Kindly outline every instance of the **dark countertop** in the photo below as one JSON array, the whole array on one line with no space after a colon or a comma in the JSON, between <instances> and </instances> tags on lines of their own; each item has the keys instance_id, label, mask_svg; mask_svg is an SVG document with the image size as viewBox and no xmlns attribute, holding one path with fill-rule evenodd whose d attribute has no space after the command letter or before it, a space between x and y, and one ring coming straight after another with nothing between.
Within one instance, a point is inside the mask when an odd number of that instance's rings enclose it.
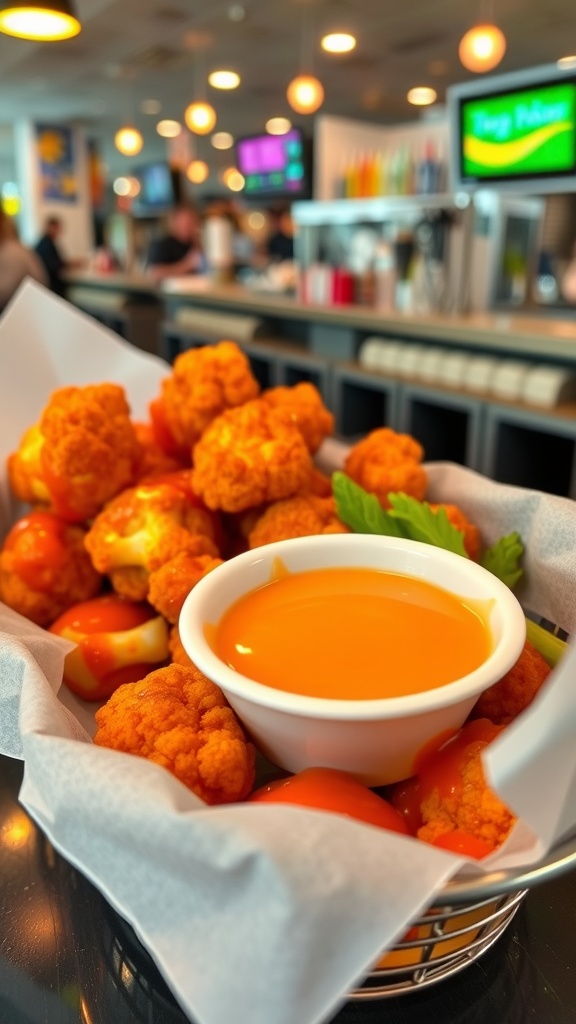
<instances>
[{"instance_id":1,"label":"dark countertop","mask_svg":"<svg viewBox=\"0 0 576 1024\"><path fill-rule=\"evenodd\" d=\"M130 927L112 910L97 890L59 856L16 802L22 776L22 763L0 756L0 1024L187 1024L188 1018L181 1012L153 963ZM337 1024L576 1024L576 871L533 889L504 935L484 956L457 975L420 992L375 1002L347 1003L332 1020Z\"/></svg>"}]
</instances>

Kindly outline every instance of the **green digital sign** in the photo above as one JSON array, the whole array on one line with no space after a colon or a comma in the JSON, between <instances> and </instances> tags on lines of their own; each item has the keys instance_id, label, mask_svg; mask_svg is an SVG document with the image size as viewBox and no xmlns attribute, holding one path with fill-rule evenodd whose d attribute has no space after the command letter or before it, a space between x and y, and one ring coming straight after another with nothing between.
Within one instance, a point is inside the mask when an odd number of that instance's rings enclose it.
<instances>
[{"instance_id":1,"label":"green digital sign","mask_svg":"<svg viewBox=\"0 0 576 1024\"><path fill-rule=\"evenodd\" d=\"M517 179L531 177L574 174L576 170L576 81L564 81L560 83L545 84L461 101L461 169L463 178L469 180Z\"/></svg>"}]
</instances>

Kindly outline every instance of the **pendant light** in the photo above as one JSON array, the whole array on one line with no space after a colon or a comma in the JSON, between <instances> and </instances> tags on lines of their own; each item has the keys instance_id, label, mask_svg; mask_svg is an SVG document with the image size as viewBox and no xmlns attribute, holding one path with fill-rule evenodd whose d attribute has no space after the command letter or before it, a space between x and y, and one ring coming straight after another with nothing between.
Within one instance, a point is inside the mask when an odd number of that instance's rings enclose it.
<instances>
[{"instance_id":1,"label":"pendant light","mask_svg":"<svg viewBox=\"0 0 576 1024\"><path fill-rule=\"evenodd\" d=\"M198 54L195 59L195 73L194 94L196 99L188 105L184 113L185 122L190 131L199 135L208 135L215 126L217 118L216 111L206 100L206 87L204 69L200 65Z\"/></svg>"},{"instance_id":2,"label":"pendant light","mask_svg":"<svg viewBox=\"0 0 576 1024\"><path fill-rule=\"evenodd\" d=\"M143 148L143 137L138 129L130 125L125 125L116 132L114 139L115 145L119 152L127 156L133 156L138 154Z\"/></svg>"},{"instance_id":3,"label":"pendant light","mask_svg":"<svg viewBox=\"0 0 576 1024\"><path fill-rule=\"evenodd\" d=\"M296 76L289 84L287 90L287 99L292 109L301 114L312 114L320 108L324 100L324 88L321 82L311 73L312 63L312 36L310 12L313 0L306 0L303 6L301 69L309 69Z\"/></svg>"},{"instance_id":4,"label":"pendant light","mask_svg":"<svg viewBox=\"0 0 576 1024\"><path fill-rule=\"evenodd\" d=\"M459 45L459 59L467 70L478 73L490 71L500 63L506 51L506 40L502 31L495 24L487 23L478 25L469 30L462 38Z\"/></svg>"},{"instance_id":5,"label":"pendant light","mask_svg":"<svg viewBox=\"0 0 576 1024\"><path fill-rule=\"evenodd\" d=\"M186 108L184 116L187 127L193 132L200 135L205 135L210 133L216 124L217 115L213 107L208 103L204 101L197 101L192 103Z\"/></svg>"},{"instance_id":6,"label":"pendant light","mask_svg":"<svg viewBox=\"0 0 576 1024\"><path fill-rule=\"evenodd\" d=\"M76 36L81 30L81 25L76 15L72 0L32 0L32 2L14 2L0 3L0 32L19 38L42 41L58 41Z\"/></svg>"}]
</instances>

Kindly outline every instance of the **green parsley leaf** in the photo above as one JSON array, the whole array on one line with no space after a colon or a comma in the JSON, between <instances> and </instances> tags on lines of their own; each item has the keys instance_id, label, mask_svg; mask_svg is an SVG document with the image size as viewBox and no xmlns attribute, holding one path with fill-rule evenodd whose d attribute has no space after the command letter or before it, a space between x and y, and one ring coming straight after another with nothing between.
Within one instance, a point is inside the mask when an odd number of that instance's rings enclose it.
<instances>
[{"instance_id":1,"label":"green parsley leaf","mask_svg":"<svg viewBox=\"0 0 576 1024\"><path fill-rule=\"evenodd\" d=\"M449 522L445 509L433 511L427 502L421 502L412 497L402 493L387 495L392 507L390 515L402 522L409 538L434 545L467 557L462 532L458 530Z\"/></svg>"},{"instance_id":2,"label":"green parsley leaf","mask_svg":"<svg viewBox=\"0 0 576 1024\"><path fill-rule=\"evenodd\" d=\"M337 513L340 519L356 533L403 537L408 536L401 522L394 519L383 509L376 496L367 492L342 472L335 472L332 477L332 484Z\"/></svg>"},{"instance_id":3,"label":"green parsley leaf","mask_svg":"<svg viewBox=\"0 0 576 1024\"><path fill-rule=\"evenodd\" d=\"M519 561L523 553L524 549L520 535L515 531L501 538L483 553L481 564L500 579L512 589L522 576L523 572L519 565Z\"/></svg>"}]
</instances>

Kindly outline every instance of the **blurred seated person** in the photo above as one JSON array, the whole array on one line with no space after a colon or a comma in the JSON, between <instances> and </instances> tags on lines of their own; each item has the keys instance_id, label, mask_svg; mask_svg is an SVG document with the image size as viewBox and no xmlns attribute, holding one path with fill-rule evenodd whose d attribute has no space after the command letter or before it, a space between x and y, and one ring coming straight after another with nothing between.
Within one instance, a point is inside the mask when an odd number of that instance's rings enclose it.
<instances>
[{"instance_id":1,"label":"blurred seated person","mask_svg":"<svg viewBox=\"0 0 576 1024\"><path fill-rule=\"evenodd\" d=\"M293 225L289 207L271 208L268 212L270 231L266 244L266 248L269 259L276 261L293 260L294 256Z\"/></svg>"},{"instance_id":2,"label":"blurred seated person","mask_svg":"<svg viewBox=\"0 0 576 1024\"><path fill-rule=\"evenodd\" d=\"M146 262L148 274L156 284L169 277L175 277L192 273L198 273L204 271L204 261L200 244L200 221L196 210L190 206L183 205L175 207L168 216L167 233L151 242Z\"/></svg>"},{"instance_id":3,"label":"blurred seated person","mask_svg":"<svg viewBox=\"0 0 576 1024\"><path fill-rule=\"evenodd\" d=\"M84 260L69 260L64 257L58 245L58 241L63 229L63 224L59 217L53 215L46 218L44 226L44 232L35 247L35 251L45 267L48 277L48 284L53 293L65 298L66 290L66 282L63 276L64 271L82 267Z\"/></svg>"},{"instance_id":4,"label":"blurred seated person","mask_svg":"<svg viewBox=\"0 0 576 1024\"><path fill-rule=\"evenodd\" d=\"M49 282L43 265L35 253L27 248L19 241L15 225L12 219L8 216L0 204L0 311L2 311L24 279L28 276L45 285Z\"/></svg>"}]
</instances>

